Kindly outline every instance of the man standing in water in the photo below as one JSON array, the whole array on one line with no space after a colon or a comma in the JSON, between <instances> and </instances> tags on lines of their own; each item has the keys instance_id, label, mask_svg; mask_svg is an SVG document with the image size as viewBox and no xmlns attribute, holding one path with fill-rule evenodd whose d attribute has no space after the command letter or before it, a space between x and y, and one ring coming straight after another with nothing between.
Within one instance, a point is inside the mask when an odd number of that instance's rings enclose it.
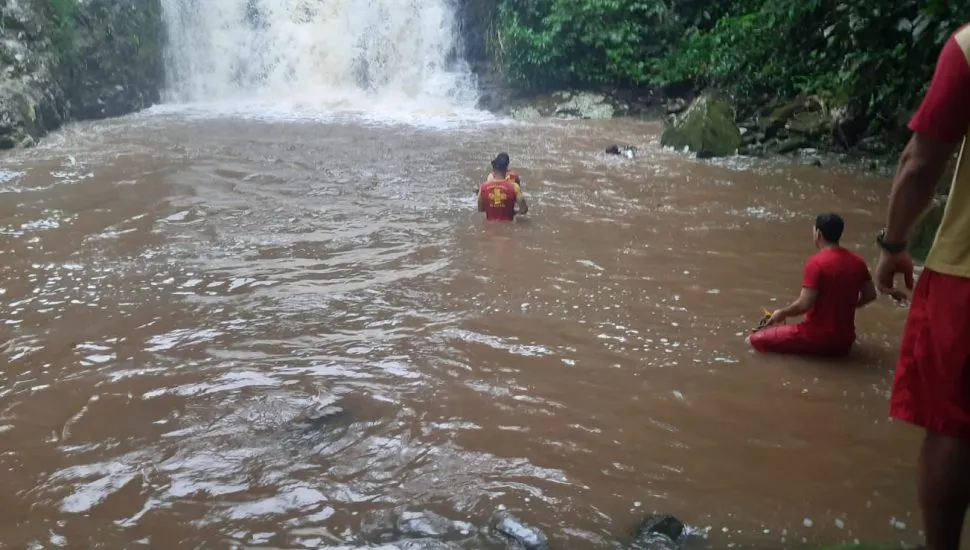
<instances>
[{"instance_id":1,"label":"man standing in water","mask_svg":"<svg viewBox=\"0 0 970 550\"><path fill-rule=\"evenodd\" d=\"M756 332L748 338L748 343L758 351L807 355L840 356L848 354L855 340L855 311L877 299L877 293L865 261L855 253L839 245L845 222L836 213L821 214L816 218L813 235L815 245L820 251L809 259L805 266L801 293L796 301L787 307L775 311L768 320L767 327ZM800 324L779 326L789 317L805 314L805 320Z\"/></svg>"},{"instance_id":2,"label":"man standing in water","mask_svg":"<svg viewBox=\"0 0 970 550\"><path fill-rule=\"evenodd\" d=\"M962 147L945 212L911 301L892 390L890 414L893 418L920 426L925 432L920 452L918 485L927 550L958 550L970 496L970 156L966 141L970 118L970 25L963 27L950 37L940 53L930 88L909 124L912 135L901 156L889 199L887 224L876 239L881 251L875 277L880 291L901 300L907 294L894 288L894 275L903 273L907 289L913 289L913 264L906 243L911 228L930 203L937 184L958 144Z\"/></svg>"},{"instance_id":3,"label":"man standing in water","mask_svg":"<svg viewBox=\"0 0 970 550\"><path fill-rule=\"evenodd\" d=\"M485 182L479 187L478 196L478 210L485 213L487 221L513 221L516 215L528 213L528 206L518 183L509 176L509 156L505 153L500 153L492 162L492 171Z\"/></svg>"}]
</instances>

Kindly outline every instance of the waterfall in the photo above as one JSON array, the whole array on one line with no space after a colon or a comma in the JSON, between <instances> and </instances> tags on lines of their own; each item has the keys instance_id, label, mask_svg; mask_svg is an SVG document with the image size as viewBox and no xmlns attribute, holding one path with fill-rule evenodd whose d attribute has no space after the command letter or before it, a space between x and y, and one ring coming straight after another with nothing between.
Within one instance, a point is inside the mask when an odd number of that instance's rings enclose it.
<instances>
[{"instance_id":1,"label":"waterfall","mask_svg":"<svg viewBox=\"0 0 970 550\"><path fill-rule=\"evenodd\" d=\"M474 107L477 97L475 79L460 55L455 7L450 0L162 0L168 35L166 57L168 84L164 97L168 103L204 103L247 100L312 102L317 105L364 107L369 103Z\"/></svg>"}]
</instances>

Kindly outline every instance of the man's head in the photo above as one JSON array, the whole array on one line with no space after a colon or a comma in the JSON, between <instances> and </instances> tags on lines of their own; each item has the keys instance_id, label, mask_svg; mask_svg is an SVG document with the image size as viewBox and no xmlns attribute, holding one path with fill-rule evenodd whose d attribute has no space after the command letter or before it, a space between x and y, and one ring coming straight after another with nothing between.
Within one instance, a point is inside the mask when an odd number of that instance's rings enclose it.
<instances>
[{"instance_id":1,"label":"man's head","mask_svg":"<svg viewBox=\"0 0 970 550\"><path fill-rule=\"evenodd\" d=\"M500 153L491 162L492 169L496 172L504 173L508 171L510 163L510 156L506 153Z\"/></svg>"},{"instance_id":2,"label":"man's head","mask_svg":"<svg viewBox=\"0 0 970 550\"><path fill-rule=\"evenodd\" d=\"M813 232L815 246L838 245L842 236L844 229L844 220L837 214L831 213L817 215Z\"/></svg>"}]
</instances>

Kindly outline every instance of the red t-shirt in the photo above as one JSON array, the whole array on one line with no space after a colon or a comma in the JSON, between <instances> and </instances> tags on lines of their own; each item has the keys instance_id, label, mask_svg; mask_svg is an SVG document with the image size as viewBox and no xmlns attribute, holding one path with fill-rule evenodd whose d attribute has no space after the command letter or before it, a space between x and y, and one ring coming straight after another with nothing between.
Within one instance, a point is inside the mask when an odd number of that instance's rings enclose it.
<instances>
[{"instance_id":1,"label":"red t-shirt","mask_svg":"<svg viewBox=\"0 0 970 550\"><path fill-rule=\"evenodd\" d=\"M481 185L479 191L480 200L484 197L486 220L491 221L513 221L515 216L515 206L521 191L518 184L507 177L505 180L490 180Z\"/></svg>"},{"instance_id":2,"label":"red t-shirt","mask_svg":"<svg viewBox=\"0 0 970 550\"><path fill-rule=\"evenodd\" d=\"M863 287L872 278L864 260L857 254L845 248L836 247L825 249L812 256L806 263L804 271L803 287L817 290L818 294L814 307L806 313L805 320L802 325L806 330L824 337L833 345L850 345L855 339L855 315L860 293Z\"/></svg>"},{"instance_id":3,"label":"red t-shirt","mask_svg":"<svg viewBox=\"0 0 970 550\"><path fill-rule=\"evenodd\" d=\"M962 141L970 128L970 102L967 97L970 92L970 64L967 57L970 52L970 25L964 25L947 40L938 58L932 82L919 108L909 123L911 130L942 142L955 143Z\"/></svg>"}]
</instances>

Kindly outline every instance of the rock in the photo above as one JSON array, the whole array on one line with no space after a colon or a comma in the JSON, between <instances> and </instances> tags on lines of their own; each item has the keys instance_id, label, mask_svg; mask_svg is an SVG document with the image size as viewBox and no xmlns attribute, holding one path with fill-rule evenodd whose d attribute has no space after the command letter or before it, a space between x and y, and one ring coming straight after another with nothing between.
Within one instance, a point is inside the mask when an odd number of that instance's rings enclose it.
<instances>
[{"instance_id":1,"label":"rock","mask_svg":"<svg viewBox=\"0 0 970 550\"><path fill-rule=\"evenodd\" d=\"M711 156L721 157L735 154L741 145L741 133L734 121L734 107L727 99L708 93L700 96L665 130L661 138L661 144L678 149L687 149L696 153L703 150L710 151Z\"/></svg>"},{"instance_id":2,"label":"rock","mask_svg":"<svg viewBox=\"0 0 970 550\"><path fill-rule=\"evenodd\" d=\"M664 535L655 533L648 533L637 538L628 548L628 550L678 550L678 546L676 542Z\"/></svg>"},{"instance_id":3,"label":"rock","mask_svg":"<svg viewBox=\"0 0 970 550\"><path fill-rule=\"evenodd\" d=\"M508 512L503 511L497 513L493 521L493 530L504 537L526 550L546 550L548 547L548 539L540 530L523 522Z\"/></svg>"},{"instance_id":4,"label":"rock","mask_svg":"<svg viewBox=\"0 0 970 550\"><path fill-rule=\"evenodd\" d=\"M781 141L777 141L771 146L767 148L768 152L775 154L782 155L805 149L810 147L811 142L808 138L802 137L792 137Z\"/></svg>"},{"instance_id":5,"label":"rock","mask_svg":"<svg viewBox=\"0 0 970 550\"><path fill-rule=\"evenodd\" d=\"M919 219L915 225L910 238L909 246L910 252L913 258L919 261L925 261L936 235L938 229L942 220L946 204L946 197L936 197L928 208Z\"/></svg>"},{"instance_id":6,"label":"rock","mask_svg":"<svg viewBox=\"0 0 970 550\"><path fill-rule=\"evenodd\" d=\"M512 109L511 116L513 119L527 121L535 121L541 119L542 115L538 109L532 106L525 106Z\"/></svg>"},{"instance_id":7,"label":"rock","mask_svg":"<svg viewBox=\"0 0 970 550\"><path fill-rule=\"evenodd\" d=\"M461 547L454 544L434 539L412 539L393 543L392 547L398 550L460 550Z\"/></svg>"},{"instance_id":8,"label":"rock","mask_svg":"<svg viewBox=\"0 0 970 550\"><path fill-rule=\"evenodd\" d=\"M846 545L839 545L814 548L814 550L903 550L902 548L895 546L872 544L850 544Z\"/></svg>"},{"instance_id":9,"label":"rock","mask_svg":"<svg viewBox=\"0 0 970 550\"><path fill-rule=\"evenodd\" d=\"M668 114L677 114L682 112L689 106L686 100L682 98L671 98L666 101L664 105L664 111Z\"/></svg>"},{"instance_id":10,"label":"rock","mask_svg":"<svg viewBox=\"0 0 970 550\"><path fill-rule=\"evenodd\" d=\"M826 113L819 111L803 111L794 115L787 123L786 128L794 135L803 136L816 139L821 139L831 132L828 116Z\"/></svg>"},{"instance_id":11,"label":"rock","mask_svg":"<svg viewBox=\"0 0 970 550\"><path fill-rule=\"evenodd\" d=\"M613 144L605 149L605 153L613 155L623 156L629 159L634 159L637 155L638 151L636 147L628 146L622 146Z\"/></svg>"},{"instance_id":12,"label":"rock","mask_svg":"<svg viewBox=\"0 0 970 550\"><path fill-rule=\"evenodd\" d=\"M585 119L608 119L614 116L616 109L613 104L609 101L605 95L586 92L579 92L574 94L570 93L559 95L562 99L555 109L556 116L573 116ZM553 97L558 97L555 93Z\"/></svg>"},{"instance_id":13,"label":"rock","mask_svg":"<svg viewBox=\"0 0 970 550\"><path fill-rule=\"evenodd\" d=\"M73 18L65 30L47 19L45 2L4 1L0 9L0 148L31 146L38 139L71 118L99 118L124 114L146 107L157 101L163 80L162 25L160 0L89 0L75 4Z\"/></svg>"},{"instance_id":14,"label":"rock","mask_svg":"<svg viewBox=\"0 0 970 550\"><path fill-rule=\"evenodd\" d=\"M69 96L72 108L71 116L78 119L95 119L119 116L149 107L160 100L160 91L164 84L163 48L164 30L160 0L89 0L79 12L75 39L77 56L81 59L97 59L97 63L84 63Z\"/></svg>"},{"instance_id":15,"label":"rock","mask_svg":"<svg viewBox=\"0 0 970 550\"><path fill-rule=\"evenodd\" d=\"M889 148L885 141L876 136L870 136L859 141L856 147L863 153L871 155L881 155L886 154L889 150Z\"/></svg>"},{"instance_id":16,"label":"rock","mask_svg":"<svg viewBox=\"0 0 970 550\"><path fill-rule=\"evenodd\" d=\"M406 512L402 513L397 522L396 528L401 535L424 537L444 537L448 535L457 533L462 529L450 520L433 512Z\"/></svg>"},{"instance_id":17,"label":"rock","mask_svg":"<svg viewBox=\"0 0 970 550\"><path fill-rule=\"evenodd\" d=\"M678 540L685 534L685 525L674 516L667 514L657 514L646 518L640 524L637 529L637 536L648 534L659 534L665 536L674 541Z\"/></svg>"}]
</instances>

